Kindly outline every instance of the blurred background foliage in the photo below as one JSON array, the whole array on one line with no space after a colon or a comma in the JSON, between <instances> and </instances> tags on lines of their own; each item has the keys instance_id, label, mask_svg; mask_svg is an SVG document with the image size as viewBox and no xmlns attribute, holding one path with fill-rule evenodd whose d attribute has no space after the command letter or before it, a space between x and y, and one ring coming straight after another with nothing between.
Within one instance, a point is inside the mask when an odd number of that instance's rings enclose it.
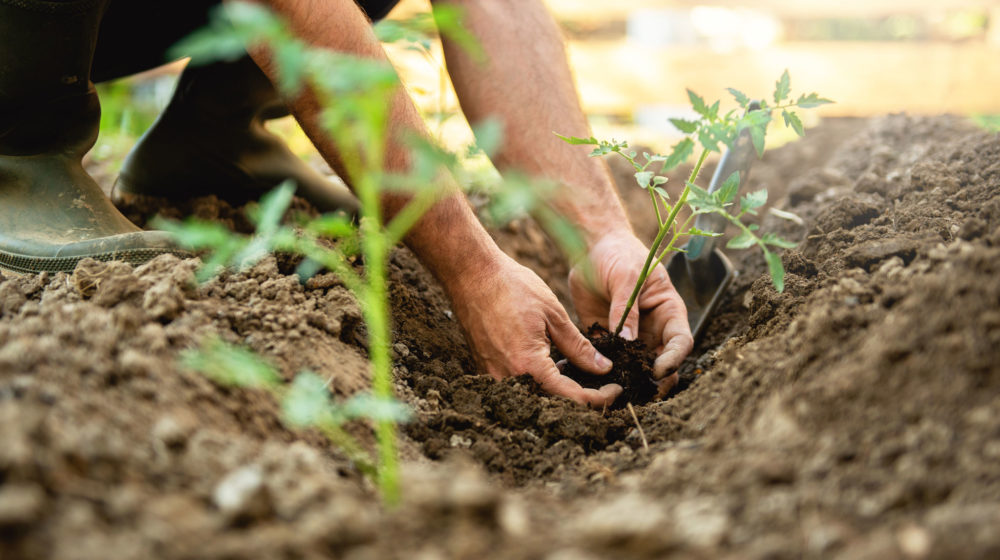
<instances>
[{"instance_id":1,"label":"blurred background foliage","mask_svg":"<svg viewBox=\"0 0 1000 560\"><path fill-rule=\"evenodd\" d=\"M1000 122L1000 0L754 0L634 0L618 3L601 0L544 0L563 30L583 103L597 137L625 139L663 151L680 136L667 119L691 117L685 89L690 88L711 99L723 97L725 86L752 93L772 90L774 77L788 68L798 88L819 91L838 102L815 112L805 124L814 127L821 118L870 116L894 112L967 115L984 127L997 129ZM99 86L103 106L102 135L91 156L94 163L113 177L123 155L166 104L183 61L124 80ZM432 43L428 50L389 46L389 54L435 135L450 148L461 151L472 139L446 74L439 44ZM291 118L271 122L271 128L288 139L295 151L320 166L325 166ZM399 19L429 10L429 0L402 0L389 17ZM481 158L469 159L470 181L487 180L492 170ZM795 136L792 131L778 126L768 135L771 147Z\"/></svg>"}]
</instances>

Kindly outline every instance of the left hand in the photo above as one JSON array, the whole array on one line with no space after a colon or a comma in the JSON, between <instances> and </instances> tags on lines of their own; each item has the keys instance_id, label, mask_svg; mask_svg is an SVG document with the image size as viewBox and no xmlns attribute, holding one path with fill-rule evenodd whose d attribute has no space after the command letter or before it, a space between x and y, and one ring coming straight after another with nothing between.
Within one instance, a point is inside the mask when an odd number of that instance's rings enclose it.
<instances>
[{"instance_id":1,"label":"left hand","mask_svg":"<svg viewBox=\"0 0 1000 560\"><path fill-rule=\"evenodd\" d=\"M582 324L589 325L596 322L609 329L613 329L621 318L648 254L648 248L630 232L615 232L607 234L590 247L588 254L591 274L587 274L584 263L576 266L570 271L569 282L571 296ZM627 317L620 336L629 340L639 338L655 351L654 376L660 383L660 395L665 394L678 380L675 370L694 347L684 302L671 282L662 263L650 272L634 306Z\"/></svg>"}]
</instances>

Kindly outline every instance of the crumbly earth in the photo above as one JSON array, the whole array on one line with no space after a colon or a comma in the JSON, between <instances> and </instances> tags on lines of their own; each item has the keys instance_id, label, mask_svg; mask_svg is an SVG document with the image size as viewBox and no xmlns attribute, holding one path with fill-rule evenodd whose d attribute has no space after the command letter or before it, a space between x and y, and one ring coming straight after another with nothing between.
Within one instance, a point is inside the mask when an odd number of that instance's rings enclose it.
<instances>
[{"instance_id":1,"label":"crumbly earth","mask_svg":"<svg viewBox=\"0 0 1000 560\"><path fill-rule=\"evenodd\" d=\"M355 394L369 383L358 302L329 274L300 283L288 263L273 259L197 286L193 261L164 256L142 267L83 262L74 273L0 278L0 558L666 558L988 558L1000 556L1000 213L1000 139L953 118L891 116L870 121L832 121L808 132L807 140L770 152L754 171L750 188L768 186L773 204L802 216L803 226L763 214L763 226L802 243L782 257L788 272L784 294L773 291L759 253L733 254L741 272L703 338L681 369L681 385L669 399L635 408L650 447L647 452L627 411L592 411L542 394L525 378L497 382L479 375L441 291L406 250L396 251L391 264L397 342L393 350L398 394L418 412L403 430L404 502L398 509L382 508L371 482L319 434L286 429L272 397L257 391L222 387L182 367L179 354L211 334L248 345L278 365L286 378L306 367L329 379L336 396ZM494 234L502 245L536 269L564 296L565 266L536 226L524 220ZM648 211L625 170L614 166L639 234L649 234ZM241 227L242 211L208 199L196 211ZM370 444L368 427L355 424L350 430Z\"/></svg>"}]
</instances>

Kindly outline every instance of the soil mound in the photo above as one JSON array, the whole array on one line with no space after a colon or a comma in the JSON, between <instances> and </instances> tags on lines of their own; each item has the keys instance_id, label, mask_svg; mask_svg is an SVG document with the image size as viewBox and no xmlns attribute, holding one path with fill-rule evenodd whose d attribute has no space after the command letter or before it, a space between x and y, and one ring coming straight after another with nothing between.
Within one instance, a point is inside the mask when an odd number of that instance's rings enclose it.
<instances>
[{"instance_id":1,"label":"soil mound","mask_svg":"<svg viewBox=\"0 0 1000 560\"><path fill-rule=\"evenodd\" d=\"M211 335L248 345L277 364L286 378L306 367L328 378L336 395L352 395L368 385L363 326L355 299L329 274L301 283L289 263L273 258L198 286L194 281L196 262L165 255L142 267L85 261L71 274L0 277L0 558L574 558L995 557L1000 550L1000 273L1000 139L957 119L892 116L871 121L831 121L800 142L769 153L753 172L750 189L768 186L772 203L803 217L803 226L762 213L763 226L801 243L785 253L786 291L774 292L759 253L732 254L741 272L703 339L681 369L682 382L669 399L635 407L651 449L644 451L634 422L626 410L593 411L541 394L529 379L496 382L478 374L442 292L407 251L398 249L391 262L396 335L394 354L398 393L418 414L404 430L405 501L396 511L382 508L370 483L318 434L288 431L269 395L219 386L179 365L179 354ZM494 236L565 295L565 266L534 224L523 220ZM198 214L245 228L243 211L210 198L194 205ZM624 171L621 190L640 233L650 231L641 194ZM369 427L355 424L351 431L367 442Z\"/></svg>"}]
</instances>

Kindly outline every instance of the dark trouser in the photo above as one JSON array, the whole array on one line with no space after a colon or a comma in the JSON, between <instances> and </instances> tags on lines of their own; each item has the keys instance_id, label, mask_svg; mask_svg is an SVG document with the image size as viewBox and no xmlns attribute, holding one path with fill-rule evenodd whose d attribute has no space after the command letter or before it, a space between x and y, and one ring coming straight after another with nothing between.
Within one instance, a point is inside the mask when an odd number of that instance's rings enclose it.
<instances>
[{"instance_id":1,"label":"dark trouser","mask_svg":"<svg viewBox=\"0 0 1000 560\"><path fill-rule=\"evenodd\" d=\"M167 50L184 37L207 24L210 11L221 0L163 0L156 2L146 2L139 0L104 0L107 6L99 31L91 72L91 80L96 83L115 79L151 69L171 61L166 58ZM363 0L358 3L373 20L382 19L399 0Z\"/></svg>"}]
</instances>

